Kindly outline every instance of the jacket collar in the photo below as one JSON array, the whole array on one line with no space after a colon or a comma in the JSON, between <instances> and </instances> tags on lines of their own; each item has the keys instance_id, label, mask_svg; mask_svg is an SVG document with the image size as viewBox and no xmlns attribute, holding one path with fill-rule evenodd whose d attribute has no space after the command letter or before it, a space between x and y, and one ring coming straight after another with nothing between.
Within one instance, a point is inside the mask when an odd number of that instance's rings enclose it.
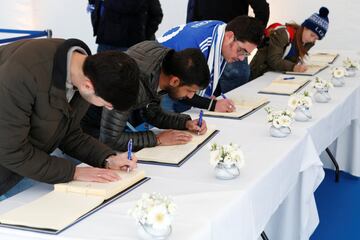
<instances>
[{"instance_id":1,"label":"jacket collar","mask_svg":"<svg viewBox=\"0 0 360 240\"><path fill-rule=\"evenodd\" d=\"M76 39L70 39L64 41L58 48L55 53L54 57L52 77L52 81L50 89L50 103L52 106L61 110L69 117L69 105L66 98L66 93L65 89L67 73L68 69L67 68L67 54L70 49L75 46L81 47L86 51L88 55L91 55L91 51L85 43L80 40Z\"/></svg>"}]
</instances>

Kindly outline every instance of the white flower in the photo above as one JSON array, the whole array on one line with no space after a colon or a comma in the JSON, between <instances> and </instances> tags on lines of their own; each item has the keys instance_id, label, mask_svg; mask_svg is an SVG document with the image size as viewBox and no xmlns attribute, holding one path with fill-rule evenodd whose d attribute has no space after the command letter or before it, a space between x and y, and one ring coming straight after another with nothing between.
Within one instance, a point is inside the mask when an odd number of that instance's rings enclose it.
<instances>
[{"instance_id":1,"label":"white flower","mask_svg":"<svg viewBox=\"0 0 360 240\"><path fill-rule=\"evenodd\" d=\"M271 112L268 111L267 121L271 123L273 127L278 128L285 127L289 127L293 120L295 114L294 114L293 110L289 110L288 109L284 110L276 111L272 110ZM302 98L306 98L303 95L300 99L299 96L295 95L290 98L288 105L292 108L295 109L299 104L302 105L307 103L305 101L303 104Z\"/></svg>"},{"instance_id":2,"label":"white flower","mask_svg":"<svg viewBox=\"0 0 360 240\"><path fill-rule=\"evenodd\" d=\"M294 110L298 107L303 107L310 108L312 105L312 101L310 96L308 92L306 92L299 94L295 94L290 97L288 102L288 106L293 110ZM287 111L286 114L287 115L291 116L293 112Z\"/></svg>"},{"instance_id":3,"label":"white flower","mask_svg":"<svg viewBox=\"0 0 360 240\"><path fill-rule=\"evenodd\" d=\"M319 77L315 77L315 82L314 80L313 88L317 89L318 90L326 90L333 87L332 83Z\"/></svg>"},{"instance_id":4,"label":"white flower","mask_svg":"<svg viewBox=\"0 0 360 240\"><path fill-rule=\"evenodd\" d=\"M210 163L212 166L216 166L220 162L225 164L226 165L230 165L234 164L238 166L238 167L242 167L244 164L244 157L243 153L240 148L237 144L229 143L231 144L223 145L214 144L212 145L217 147L216 148L212 148L210 152Z\"/></svg>"},{"instance_id":5,"label":"white flower","mask_svg":"<svg viewBox=\"0 0 360 240\"><path fill-rule=\"evenodd\" d=\"M347 69L351 68L358 69L360 68L360 66L359 62L355 61L356 60L350 59L349 57L347 58L343 61L343 66Z\"/></svg>"},{"instance_id":6,"label":"white flower","mask_svg":"<svg viewBox=\"0 0 360 240\"><path fill-rule=\"evenodd\" d=\"M158 193L150 193L152 194L145 193L132 209L130 209L128 213L139 222L143 224L149 224L153 227L158 229L168 227L171 223L172 217L176 210L176 206L169 197L162 195Z\"/></svg>"},{"instance_id":7,"label":"white flower","mask_svg":"<svg viewBox=\"0 0 360 240\"><path fill-rule=\"evenodd\" d=\"M153 225L151 226L155 229L164 229L168 227L171 223L171 219L168 213L167 208L163 205L159 205L161 206L156 206L151 209L148 214L147 221L148 224Z\"/></svg>"},{"instance_id":8,"label":"white flower","mask_svg":"<svg viewBox=\"0 0 360 240\"><path fill-rule=\"evenodd\" d=\"M334 78L342 78L344 77L346 73L346 69L342 67L335 67L334 69L333 67L332 74Z\"/></svg>"}]
</instances>

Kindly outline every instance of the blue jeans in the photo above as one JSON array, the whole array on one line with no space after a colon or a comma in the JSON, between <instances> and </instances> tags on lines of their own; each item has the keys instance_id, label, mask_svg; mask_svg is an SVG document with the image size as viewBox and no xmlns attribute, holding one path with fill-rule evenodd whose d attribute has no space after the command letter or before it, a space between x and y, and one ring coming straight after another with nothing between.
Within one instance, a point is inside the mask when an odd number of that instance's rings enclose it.
<instances>
[{"instance_id":1,"label":"blue jeans","mask_svg":"<svg viewBox=\"0 0 360 240\"><path fill-rule=\"evenodd\" d=\"M20 181L14 186L4 194L0 196L0 201L4 200L13 196L31 187L35 184L35 181L32 180L28 178L24 178Z\"/></svg>"},{"instance_id":2,"label":"blue jeans","mask_svg":"<svg viewBox=\"0 0 360 240\"><path fill-rule=\"evenodd\" d=\"M219 80L220 88L221 86L222 93L225 93L230 91L245 84L249 81L250 75L250 67L248 64L247 58L246 58L242 61L238 61L226 65L224 70Z\"/></svg>"}]
</instances>

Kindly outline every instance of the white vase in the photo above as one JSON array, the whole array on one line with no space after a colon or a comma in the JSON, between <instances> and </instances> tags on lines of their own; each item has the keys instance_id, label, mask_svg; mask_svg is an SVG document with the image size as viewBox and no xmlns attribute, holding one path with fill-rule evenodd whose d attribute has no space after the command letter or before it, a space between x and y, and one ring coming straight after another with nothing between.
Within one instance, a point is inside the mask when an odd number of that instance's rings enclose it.
<instances>
[{"instance_id":1,"label":"white vase","mask_svg":"<svg viewBox=\"0 0 360 240\"><path fill-rule=\"evenodd\" d=\"M312 118L310 110L308 107L300 106L298 106L294 111L295 114L294 119L297 121L304 122L308 121Z\"/></svg>"},{"instance_id":2,"label":"white vase","mask_svg":"<svg viewBox=\"0 0 360 240\"><path fill-rule=\"evenodd\" d=\"M147 224L143 224L139 223L138 225L138 229L137 230L139 238L143 240L165 240L171 235L172 229L171 225L170 225L163 229L156 229L152 227L152 225Z\"/></svg>"},{"instance_id":3,"label":"white vase","mask_svg":"<svg viewBox=\"0 0 360 240\"><path fill-rule=\"evenodd\" d=\"M345 85L344 77L338 78L332 77L332 80L331 80L334 87L341 87Z\"/></svg>"},{"instance_id":4,"label":"white vase","mask_svg":"<svg viewBox=\"0 0 360 240\"><path fill-rule=\"evenodd\" d=\"M356 75L357 69L355 68L346 68L346 77L355 77Z\"/></svg>"},{"instance_id":5,"label":"white vase","mask_svg":"<svg viewBox=\"0 0 360 240\"><path fill-rule=\"evenodd\" d=\"M291 131L290 127L283 127L277 128L272 125L271 124L270 130L270 134L272 137L283 138L288 136L291 132Z\"/></svg>"},{"instance_id":6,"label":"white vase","mask_svg":"<svg viewBox=\"0 0 360 240\"><path fill-rule=\"evenodd\" d=\"M216 178L223 180L228 180L233 179L239 176L240 174L240 170L237 165L233 164L229 165L227 165L221 162L219 162L215 167L214 171Z\"/></svg>"},{"instance_id":7,"label":"white vase","mask_svg":"<svg viewBox=\"0 0 360 240\"><path fill-rule=\"evenodd\" d=\"M331 99L331 98L328 92L328 89L317 89L313 96L316 102L321 103L326 103L330 101Z\"/></svg>"}]
</instances>

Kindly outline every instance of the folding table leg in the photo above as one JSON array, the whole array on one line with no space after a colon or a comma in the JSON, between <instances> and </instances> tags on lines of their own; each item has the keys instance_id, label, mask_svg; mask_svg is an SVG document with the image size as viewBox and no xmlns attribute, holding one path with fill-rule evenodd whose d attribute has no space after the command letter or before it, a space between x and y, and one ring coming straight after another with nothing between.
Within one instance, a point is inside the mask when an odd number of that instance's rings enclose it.
<instances>
[{"instance_id":1,"label":"folding table leg","mask_svg":"<svg viewBox=\"0 0 360 240\"><path fill-rule=\"evenodd\" d=\"M338 182L339 182L340 175L340 171L339 166L335 158L329 149L330 148L326 148L326 151L329 156L335 167L335 181Z\"/></svg>"}]
</instances>

